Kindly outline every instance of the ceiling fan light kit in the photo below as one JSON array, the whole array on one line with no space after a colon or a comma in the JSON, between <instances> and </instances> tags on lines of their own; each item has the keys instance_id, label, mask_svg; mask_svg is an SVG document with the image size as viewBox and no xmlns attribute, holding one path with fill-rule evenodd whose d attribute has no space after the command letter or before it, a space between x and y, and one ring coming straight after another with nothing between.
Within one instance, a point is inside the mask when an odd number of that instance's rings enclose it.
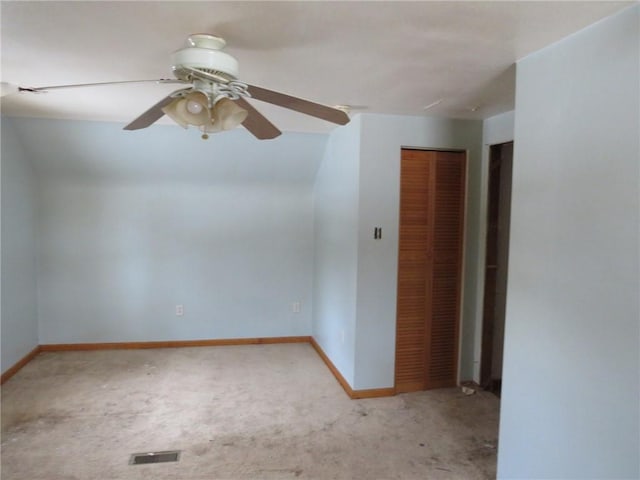
<instances>
[{"instance_id":1,"label":"ceiling fan light kit","mask_svg":"<svg viewBox=\"0 0 640 480\"><path fill-rule=\"evenodd\" d=\"M212 133L236 128L246 119L248 112L237 105L231 100L223 96L214 100L198 89L185 95L181 95L160 110L185 129L192 125L200 128L203 133Z\"/></svg>"},{"instance_id":2,"label":"ceiling fan light kit","mask_svg":"<svg viewBox=\"0 0 640 480\"><path fill-rule=\"evenodd\" d=\"M345 111L263 88L247 84L238 80L239 66L237 59L221 50L226 46L225 40L214 35L200 33L188 36L185 47L171 54L172 68L176 80L161 79L152 81L158 83L174 83L189 85L169 94L124 127L125 130L136 130L148 127L165 115L184 128L195 126L203 132L202 138L207 140L208 134L233 129L241 124L258 139L272 139L283 133L245 99L251 98L295 111L341 125L347 124L350 119ZM33 88L18 87L17 91L23 93L40 93L56 89L144 82L145 81L130 81L67 85Z\"/></svg>"}]
</instances>

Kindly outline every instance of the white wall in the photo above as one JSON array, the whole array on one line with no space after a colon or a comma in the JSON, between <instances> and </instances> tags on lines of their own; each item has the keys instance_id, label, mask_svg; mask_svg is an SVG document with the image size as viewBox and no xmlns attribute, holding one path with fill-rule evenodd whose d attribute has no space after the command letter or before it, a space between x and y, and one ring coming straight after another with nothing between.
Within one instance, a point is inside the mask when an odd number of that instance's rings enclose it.
<instances>
[{"instance_id":1,"label":"white wall","mask_svg":"<svg viewBox=\"0 0 640 480\"><path fill-rule=\"evenodd\" d=\"M1 121L1 232L1 332L1 343L0 368L3 373L38 345L36 258L36 193L34 175L31 163L24 150L10 119L3 117Z\"/></svg>"},{"instance_id":2,"label":"white wall","mask_svg":"<svg viewBox=\"0 0 640 480\"><path fill-rule=\"evenodd\" d=\"M227 132L204 142L196 135L171 126L156 126L141 132L123 132L118 124L16 119L17 128L31 137L28 148L36 162L40 190L39 303L40 343L141 341L311 335L313 247L313 211L311 186L323 152L326 135L288 134L274 141L259 142L243 131ZM292 313L291 302L302 302L301 313ZM175 316L176 304L184 305L184 317Z\"/></svg>"},{"instance_id":3,"label":"white wall","mask_svg":"<svg viewBox=\"0 0 640 480\"><path fill-rule=\"evenodd\" d=\"M499 478L628 479L640 477L640 339L639 282L640 160L640 6L636 5L520 61L517 70L515 145L508 294L498 469Z\"/></svg>"},{"instance_id":4,"label":"white wall","mask_svg":"<svg viewBox=\"0 0 640 480\"><path fill-rule=\"evenodd\" d=\"M482 161L479 198L478 198L480 225L478 243L479 241L477 272L477 281L475 315L475 332L473 352L473 379L476 383L480 383L480 376L482 345L483 310L485 277L488 193L490 146L513 141L514 135L515 112L511 111L488 118L483 121Z\"/></svg>"},{"instance_id":5,"label":"white wall","mask_svg":"<svg viewBox=\"0 0 640 480\"><path fill-rule=\"evenodd\" d=\"M351 386L354 382L356 303L358 272L358 207L360 148L360 116L356 116L347 126L335 130L329 138L322 163L318 171L314 188L315 246L313 336L336 367Z\"/></svg>"}]
</instances>

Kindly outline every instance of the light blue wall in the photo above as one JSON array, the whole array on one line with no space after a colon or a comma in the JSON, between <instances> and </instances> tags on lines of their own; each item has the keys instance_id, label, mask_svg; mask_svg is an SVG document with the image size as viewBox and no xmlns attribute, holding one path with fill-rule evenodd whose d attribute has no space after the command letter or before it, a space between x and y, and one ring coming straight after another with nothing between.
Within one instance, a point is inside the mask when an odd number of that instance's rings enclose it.
<instances>
[{"instance_id":1,"label":"light blue wall","mask_svg":"<svg viewBox=\"0 0 640 480\"><path fill-rule=\"evenodd\" d=\"M465 255L460 363L461 379L471 378L473 365L474 313L478 234L479 222L477 204L479 190L482 122L421 117L363 114L361 139L358 244L358 278L355 375L354 388L359 389L394 387L397 273L400 178L400 156L402 147L415 147L468 150L468 172ZM383 228L382 240L373 240L373 229L377 226Z\"/></svg>"},{"instance_id":2,"label":"light blue wall","mask_svg":"<svg viewBox=\"0 0 640 480\"><path fill-rule=\"evenodd\" d=\"M640 137L640 6L633 6L519 62L517 73L515 145L508 294L498 470L498 478L628 479L640 477L640 316L639 305Z\"/></svg>"},{"instance_id":3,"label":"light blue wall","mask_svg":"<svg viewBox=\"0 0 640 480\"><path fill-rule=\"evenodd\" d=\"M16 119L16 127L31 138L27 149L35 160L40 186L39 309L40 343L140 341L311 335L313 247L312 183L323 153L326 135L288 134L274 141L259 142L242 130L217 135L205 142L194 133L170 126L156 126L140 132L124 132L118 124ZM175 316L175 305L184 305L184 316ZM292 302L302 303L301 313L292 312Z\"/></svg>"},{"instance_id":4,"label":"light blue wall","mask_svg":"<svg viewBox=\"0 0 640 480\"><path fill-rule=\"evenodd\" d=\"M480 222L477 273L477 281L475 311L475 333L473 353L473 379L476 383L480 383L480 373L482 348L482 330L484 294L486 257L487 213L488 191L488 178L490 146L513 141L514 135L515 112L511 111L483 120L483 143L480 188L478 201Z\"/></svg>"},{"instance_id":5,"label":"light blue wall","mask_svg":"<svg viewBox=\"0 0 640 480\"><path fill-rule=\"evenodd\" d=\"M330 358L353 388L357 390L394 387L399 199L400 155L402 147L448 148L469 150L469 172L466 255L468 271L475 272L476 244L478 222L475 204L479 182L482 122L386 115L363 114L356 117L349 126L332 132L315 184L316 243L314 335ZM473 316L463 314L462 351L464 376L471 376L473 351ZM382 240L373 240L374 227L383 227ZM475 277L464 288L473 295L475 286ZM340 338L344 329L345 341Z\"/></svg>"},{"instance_id":6,"label":"light blue wall","mask_svg":"<svg viewBox=\"0 0 640 480\"><path fill-rule=\"evenodd\" d=\"M1 351L1 371L4 372L38 345L36 249L36 191L34 175L31 163L25 152L15 130L11 119L3 117L1 121L1 226Z\"/></svg>"},{"instance_id":7,"label":"light blue wall","mask_svg":"<svg viewBox=\"0 0 640 480\"><path fill-rule=\"evenodd\" d=\"M358 207L361 116L357 116L346 126L334 131L328 141L322 164L317 174L314 189L315 239L314 302L313 327L313 336L349 384L354 385L355 344L358 243Z\"/></svg>"}]
</instances>

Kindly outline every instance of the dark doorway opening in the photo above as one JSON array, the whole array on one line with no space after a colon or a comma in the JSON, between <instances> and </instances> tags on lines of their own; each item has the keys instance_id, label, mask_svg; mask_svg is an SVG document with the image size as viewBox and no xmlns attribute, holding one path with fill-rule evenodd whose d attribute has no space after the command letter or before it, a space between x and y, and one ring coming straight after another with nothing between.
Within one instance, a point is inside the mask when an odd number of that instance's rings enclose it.
<instances>
[{"instance_id":1,"label":"dark doorway opening","mask_svg":"<svg viewBox=\"0 0 640 480\"><path fill-rule=\"evenodd\" d=\"M509 241L513 151L513 141L490 146L486 252L481 363L480 374L481 387L500 395L501 388L506 302Z\"/></svg>"}]
</instances>

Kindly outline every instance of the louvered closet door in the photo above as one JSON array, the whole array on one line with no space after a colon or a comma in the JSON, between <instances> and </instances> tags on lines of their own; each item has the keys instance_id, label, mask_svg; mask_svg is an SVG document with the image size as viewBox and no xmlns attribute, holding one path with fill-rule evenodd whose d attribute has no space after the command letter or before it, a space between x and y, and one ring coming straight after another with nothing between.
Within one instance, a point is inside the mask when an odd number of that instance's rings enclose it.
<instances>
[{"instance_id":1,"label":"louvered closet door","mask_svg":"<svg viewBox=\"0 0 640 480\"><path fill-rule=\"evenodd\" d=\"M431 291L429 272L432 228L433 180L433 172L435 165L435 152L407 150L403 150L401 160L401 174L398 281L397 307L396 356L395 377L396 391L405 392L426 389L427 327L426 316L427 306L430 302L427 296Z\"/></svg>"},{"instance_id":2,"label":"louvered closet door","mask_svg":"<svg viewBox=\"0 0 640 480\"><path fill-rule=\"evenodd\" d=\"M464 212L465 156L464 152L442 152L402 149L401 165L400 234L397 306L396 373L396 391L403 392L456 385L462 246L462 233Z\"/></svg>"}]
</instances>

